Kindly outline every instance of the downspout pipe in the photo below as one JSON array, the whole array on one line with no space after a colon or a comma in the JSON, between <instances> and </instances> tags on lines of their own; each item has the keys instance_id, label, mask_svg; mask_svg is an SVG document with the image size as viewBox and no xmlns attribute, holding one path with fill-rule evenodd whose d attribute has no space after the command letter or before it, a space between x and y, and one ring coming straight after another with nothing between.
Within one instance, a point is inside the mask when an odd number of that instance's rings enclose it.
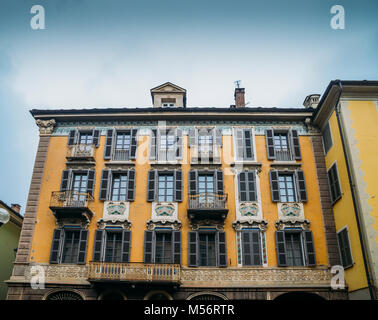
<instances>
[{"instance_id":1,"label":"downspout pipe","mask_svg":"<svg viewBox=\"0 0 378 320\"><path fill-rule=\"evenodd\" d=\"M345 131L342 122L340 118L340 110L339 103L340 99L343 89L342 85L341 80L337 80L337 84L340 89L336 104L336 116L338 124L339 132L341 140L348 176L351 192L354 210L357 226L362 252L365 272L367 280L369 292L371 300L376 300L375 294L376 295L374 284L373 286L369 268L369 263L368 265L366 250L362 233L360 221L359 216L360 218L356 197L356 190L355 185L353 182L350 168L350 164L347 155L346 150L346 146L343 132Z\"/></svg>"}]
</instances>

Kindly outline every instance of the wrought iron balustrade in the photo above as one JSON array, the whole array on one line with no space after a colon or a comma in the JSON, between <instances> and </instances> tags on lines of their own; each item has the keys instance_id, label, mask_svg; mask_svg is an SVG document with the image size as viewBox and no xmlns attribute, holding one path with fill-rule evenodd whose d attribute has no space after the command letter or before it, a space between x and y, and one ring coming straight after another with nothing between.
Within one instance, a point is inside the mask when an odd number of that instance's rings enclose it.
<instances>
[{"instance_id":1,"label":"wrought iron balustrade","mask_svg":"<svg viewBox=\"0 0 378 320\"><path fill-rule=\"evenodd\" d=\"M88 208L89 204L89 202L94 201L93 196L88 193L84 193L75 191L59 191L57 192L52 192L51 198L50 201L50 208Z\"/></svg>"},{"instance_id":2,"label":"wrought iron balustrade","mask_svg":"<svg viewBox=\"0 0 378 320\"><path fill-rule=\"evenodd\" d=\"M189 209L227 209L227 195L223 195L212 193L202 193L194 195L189 195Z\"/></svg>"},{"instance_id":3,"label":"wrought iron balustrade","mask_svg":"<svg viewBox=\"0 0 378 320\"><path fill-rule=\"evenodd\" d=\"M275 150L276 156L276 160L279 161L289 161L293 160L292 157L291 153L289 149L277 149Z\"/></svg>"}]
</instances>

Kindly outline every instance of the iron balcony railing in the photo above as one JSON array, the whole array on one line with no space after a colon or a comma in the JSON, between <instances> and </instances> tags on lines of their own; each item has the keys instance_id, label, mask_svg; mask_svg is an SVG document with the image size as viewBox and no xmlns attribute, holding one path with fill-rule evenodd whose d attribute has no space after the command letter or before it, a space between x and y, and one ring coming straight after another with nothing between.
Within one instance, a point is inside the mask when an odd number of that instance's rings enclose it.
<instances>
[{"instance_id":1,"label":"iron balcony railing","mask_svg":"<svg viewBox=\"0 0 378 320\"><path fill-rule=\"evenodd\" d=\"M133 263L122 263L100 262L90 262L88 265L88 279L94 281L110 281L108 280L122 281L157 282L179 282L180 278L181 268L179 264L155 264Z\"/></svg>"},{"instance_id":2,"label":"iron balcony railing","mask_svg":"<svg viewBox=\"0 0 378 320\"><path fill-rule=\"evenodd\" d=\"M93 196L88 193L84 193L75 191L60 191L56 192L52 192L51 198L50 201L50 208L88 208L90 202L94 200Z\"/></svg>"},{"instance_id":3,"label":"iron balcony railing","mask_svg":"<svg viewBox=\"0 0 378 320\"><path fill-rule=\"evenodd\" d=\"M275 150L276 156L276 160L279 161L291 161L292 159L291 153L289 149L277 149Z\"/></svg>"},{"instance_id":4,"label":"iron balcony railing","mask_svg":"<svg viewBox=\"0 0 378 320\"><path fill-rule=\"evenodd\" d=\"M74 145L68 146L66 158L76 159L90 158L94 159L95 157L95 149L96 151L95 145L91 144L78 144Z\"/></svg>"},{"instance_id":5,"label":"iron balcony railing","mask_svg":"<svg viewBox=\"0 0 378 320\"><path fill-rule=\"evenodd\" d=\"M215 209L213 210L220 209L227 209L227 195L223 195L212 193L202 193L194 195L189 195L189 209L192 210Z\"/></svg>"}]
</instances>

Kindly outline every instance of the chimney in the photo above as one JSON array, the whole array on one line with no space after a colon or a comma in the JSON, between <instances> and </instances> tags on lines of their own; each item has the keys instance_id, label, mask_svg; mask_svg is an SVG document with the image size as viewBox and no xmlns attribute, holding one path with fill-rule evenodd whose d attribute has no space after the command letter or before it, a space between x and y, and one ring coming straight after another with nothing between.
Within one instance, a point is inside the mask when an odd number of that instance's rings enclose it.
<instances>
[{"instance_id":1,"label":"chimney","mask_svg":"<svg viewBox=\"0 0 378 320\"><path fill-rule=\"evenodd\" d=\"M20 213L21 207L19 204L11 204L11 209L18 213Z\"/></svg>"},{"instance_id":2,"label":"chimney","mask_svg":"<svg viewBox=\"0 0 378 320\"><path fill-rule=\"evenodd\" d=\"M303 103L304 107L309 108L313 108L314 110L317 106L319 102L320 96L320 94L311 94L306 97Z\"/></svg>"},{"instance_id":3,"label":"chimney","mask_svg":"<svg viewBox=\"0 0 378 320\"><path fill-rule=\"evenodd\" d=\"M234 99L235 97L235 106L236 108L245 107L245 88L235 88Z\"/></svg>"}]
</instances>

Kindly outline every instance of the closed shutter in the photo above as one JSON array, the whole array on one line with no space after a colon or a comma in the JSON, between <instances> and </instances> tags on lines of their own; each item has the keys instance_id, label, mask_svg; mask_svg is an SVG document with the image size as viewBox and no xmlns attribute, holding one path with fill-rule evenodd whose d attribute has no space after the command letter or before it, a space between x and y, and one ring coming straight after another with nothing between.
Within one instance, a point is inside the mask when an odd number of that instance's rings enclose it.
<instances>
[{"instance_id":1,"label":"closed shutter","mask_svg":"<svg viewBox=\"0 0 378 320\"><path fill-rule=\"evenodd\" d=\"M196 170L192 170L190 171L189 172L189 195L197 195L198 193L198 171Z\"/></svg>"},{"instance_id":2,"label":"closed shutter","mask_svg":"<svg viewBox=\"0 0 378 320\"><path fill-rule=\"evenodd\" d=\"M174 173L175 177L174 194L174 201L176 201L181 202L182 200L183 189L182 176L182 171L180 170L175 170Z\"/></svg>"},{"instance_id":3,"label":"closed shutter","mask_svg":"<svg viewBox=\"0 0 378 320\"><path fill-rule=\"evenodd\" d=\"M62 175L60 191L64 192L70 190L70 182L72 174L72 170L64 170L62 173Z\"/></svg>"},{"instance_id":4,"label":"closed shutter","mask_svg":"<svg viewBox=\"0 0 378 320\"><path fill-rule=\"evenodd\" d=\"M222 131L219 129L215 129L217 128L213 129L213 163L220 163L221 161L221 156L222 138Z\"/></svg>"},{"instance_id":5,"label":"closed shutter","mask_svg":"<svg viewBox=\"0 0 378 320\"><path fill-rule=\"evenodd\" d=\"M250 201L252 202L257 201L256 179L256 175L254 171L252 171L246 173L247 181L247 186L248 192L247 191L248 200L246 201Z\"/></svg>"},{"instance_id":6,"label":"closed shutter","mask_svg":"<svg viewBox=\"0 0 378 320\"><path fill-rule=\"evenodd\" d=\"M93 254L93 258L92 258L94 262L98 262L102 261L103 256L102 258L103 243L105 234L105 230L96 230L95 233L94 241Z\"/></svg>"},{"instance_id":7,"label":"closed shutter","mask_svg":"<svg viewBox=\"0 0 378 320\"><path fill-rule=\"evenodd\" d=\"M113 145L113 141L114 129L109 129L106 134L106 138L104 152L104 159L111 159L112 157Z\"/></svg>"},{"instance_id":8,"label":"closed shutter","mask_svg":"<svg viewBox=\"0 0 378 320\"><path fill-rule=\"evenodd\" d=\"M176 138L177 136L176 143L177 143L176 148L176 158L178 159L182 159L182 152L183 148L182 144L183 144L182 138L183 134L182 135L182 130L178 128L176 131Z\"/></svg>"},{"instance_id":9,"label":"closed shutter","mask_svg":"<svg viewBox=\"0 0 378 320\"><path fill-rule=\"evenodd\" d=\"M93 195L95 179L95 170L88 170L87 179L87 193L89 193L92 197Z\"/></svg>"},{"instance_id":10,"label":"closed shutter","mask_svg":"<svg viewBox=\"0 0 378 320\"><path fill-rule=\"evenodd\" d=\"M220 231L216 233L218 249L218 266L221 267L226 267L227 265L227 257L226 238L226 233L222 231Z\"/></svg>"},{"instance_id":11,"label":"closed shutter","mask_svg":"<svg viewBox=\"0 0 378 320\"><path fill-rule=\"evenodd\" d=\"M78 131L76 130L70 130L69 135L68 141L68 145L73 145L77 143Z\"/></svg>"},{"instance_id":12,"label":"closed shutter","mask_svg":"<svg viewBox=\"0 0 378 320\"><path fill-rule=\"evenodd\" d=\"M271 129L267 129L266 132L266 137L267 155L267 159L270 160L274 160L276 156L275 154L274 139L274 131Z\"/></svg>"},{"instance_id":13,"label":"closed shutter","mask_svg":"<svg viewBox=\"0 0 378 320\"><path fill-rule=\"evenodd\" d=\"M78 254L77 263L80 264L85 264L86 262L87 247L88 235L88 230L86 230L82 229L80 233L80 237Z\"/></svg>"},{"instance_id":14,"label":"closed shutter","mask_svg":"<svg viewBox=\"0 0 378 320\"><path fill-rule=\"evenodd\" d=\"M173 231L172 234L172 262L175 264L181 264L181 231Z\"/></svg>"},{"instance_id":15,"label":"closed shutter","mask_svg":"<svg viewBox=\"0 0 378 320\"><path fill-rule=\"evenodd\" d=\"M291 140L293 155L295 160L301 160L301 153L299 140L298 131L296 130L291 130Z\"/></svg>"},{"instance_id":16,"label":"closed shutter","mask_svg":"<svg viewBox=\"0 0 378 320\"><path fill-rule=\"evenodd\" d=\"M106 170L102 170L101 183L99 199L104 201L108 200L108 193L109 187L111 183L111 170L105 169Z\"/></svg>"},{"instance_id":17,"label":"closed shutter","mask_svg":"<svg viewBox=\"0 0 378 320\"><path fill-rule=\"evenodd\" d=\"M314 247L313 236L312 231L305 231L303 232L305 248L307 259L307 266L315 266L316 264L315 250Z\"/></svg>"},{"instance_id":18,"label":"closed shutter","mask_svg":"<svg viewBox=\"0 0 378 320\"><path fill-rule=\"evenodd\" d=\"M152 129L150 135L150 146L149 159L152 160L156 160L156 153L157 135L157 129Z\"/></svg>"},{"instance_id":19,"label":"closed shutter","mask_svg":"<svg viewBox=\"0 0 378 320\"><path fill-rule=\"evenodd\" d=\"M95 129L94 129L92 134L93 136L93 145L97 147L99 146L100 131Z\"/></svg>"},{"instance_id":20,"label":"closed shutter","mask_svg":"<svg viewBox=\"0 0 378 320\"><path fill-rule=\"evenodd\" d=\"M63 229L55 229L53 233L53 237L52 242L50 256L50 262L51 264L55 264L59 263L60 258L61 246L63 234Z\"/></svg>"},{"instance_id":21,"label":"closed shutter","mask_svg":"<svg viewBox=\"0 0 378 320\"><path fill-rule=\"evenodd\" d=\"M135 195L135 178L136 174L135 170L128 170L128 179L127 196L127 200L130 201L134 201Z\"/></svg>"},{"instance_id":22,"label":"closed shutter","mask_svg":"<svg viewBox=\"0 0 378 320\"><path fill-rule=\"evenodd\" d=\"M238 174L239 195L239 201L244 202L244 201L248 201L247 184L247 174L246 172L242 172Z\"/></svg>"},{"instance_id":23,"label":"closed shutter","mask_svg":"<svg viewBox=\"0 0 378 320\"><path fill-rule=\"evenodd\" d=\"M279 183L278 179L279 181L278 171L274 170L271 170L269 173L271 190L271 194L272 202L279 202L280 200Z\"/></svg>"},{"instance_id":24,"label":"closed shutter","mask_svg":"<svg viewBox=\"0 0 378 320\"><path fill-rule=\"evenodd\" d=\"M154 246L155 232L153 231L145 231L144 242L144 263L154 263Z\"/></svg>"},{"instance_id":25,"label":"closed shutter","mask_svg":"<svg viewBox=\"0 0 378 320\"><path fill-rule=\"evenodd\" d=\"M216 193L220 195L223 195L224 193L224 180L223 171L216 170L215 173L215 181Z\"/></svg>"},{"instance_id":26,"label":"closed shutter","mask_svg":"<svg viewBox=\"0 0 378 320\"><path fill-rule=\"evenodd\" d=\"M260 236L260 231L258 230L250 230L246 231L242 231L242 247L243 261L243 265L262 265L261 245Z\"/></svg>"},{"instance_id":27,"label":"closed shutter","mask_svg":"<svg viewBox=\"0 0 378 320\"><path fill-rule=\"evenodd\" d=\"M132 129L131 132L131 136L130 153L130 159L136 159L137 141L137 129Z\"/></svg>"},{"instance_id":28,"label":"closed shutter","mask_svg":"<svg viewBox=\"0 0 378 320\"><path fill-rule=\"evenodd\" d=\"M243 134L243 130L241 129L235 129L235 141L236 155L236 159L239 160L243 160L244 158L244 151Z\"/></svg>"},{"instance_id":29,"label":"closed shutter","mask_svg":"<svg viewBox=\"0 0 378 320\"><path fill-rule=\"evenodd\" d=\"M123 230L122 233L122 249L121 262L129 262L130 255L131 239L131 231L127 230Z\"/></svg>"},{"instance_id":30,"label":"closed shutter","mask_svg":"<svg viewBox=\"0 0 378 320\"><path fill-rule=\"evenodd\" d=\"M244 139L244 147L243 145L244 153L244 159L249 160L253 160L254 158L254 154L253 139L252 130L250 129L245 129L244 131L243 129Z\"/></svg>"},{"instance_id":31,"label":"closed shutter","mask_svg":"<svg viewBox=\"0 0 378 320\"><path fill-rule=\"evenodd\" d=\"M189 232L188 235L188 266L191 267L197 267L199 264L199 237L198 232L194 231L195 232Z\"/></svg>"},{"instance_id":32,"label":"closed shutter","mask_svg":"<svg viewBox=\"0 0 378 320\"><path fill-rule=\"evenodd\" d=\"M147 197L147 201L151 202L154 201L155 201L157 192L157 170L150 170L148 173L148 178Z\"/></svg>"},{"instance_id":33,"label":"closed shutter","mask_svg":"<svg viewBox=\"0 0 378 320\"><path fill-rule=\"evenodd\" d=\"M276 239L276 247L277 261L277 265L280 266L287 266L286 248L285 239L285 232L283 231L276 231L275 235Z\"/></svg>"},{"instance_id":34,"label":"closed shutter","mask_svg":"<svg viewBox=\"0 0 378 320\"><path fill-rule=\"evenodd\" d=\"M307 200L307 194L305 180L304 176L304 172L301 170L296 170L295 175L296 173L296 180L299 199L297 200L301 202L306 202Z\"/></svg>"}]
</instances>

